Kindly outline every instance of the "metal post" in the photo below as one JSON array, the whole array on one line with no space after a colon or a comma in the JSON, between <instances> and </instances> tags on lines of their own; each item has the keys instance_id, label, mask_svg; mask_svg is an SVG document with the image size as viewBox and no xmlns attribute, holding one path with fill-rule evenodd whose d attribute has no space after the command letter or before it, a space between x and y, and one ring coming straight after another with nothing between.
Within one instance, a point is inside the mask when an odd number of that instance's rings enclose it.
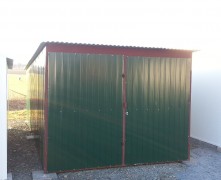
<instances>
[{"instance_id":1,"label":"metal post","mask_svg":"<svg viewBox=\"0 0 221 180\"><path fill-rule=\"evenodd\" d=\"M125 166L125 150L126 134L126 115L127 107L126 90L126 85L127 69L127 57L125 56L123 56L123 66L122 83L122 89L123 101L122 105L123 110L122 129L122 166Z\"/></svg>"}]
</instances>

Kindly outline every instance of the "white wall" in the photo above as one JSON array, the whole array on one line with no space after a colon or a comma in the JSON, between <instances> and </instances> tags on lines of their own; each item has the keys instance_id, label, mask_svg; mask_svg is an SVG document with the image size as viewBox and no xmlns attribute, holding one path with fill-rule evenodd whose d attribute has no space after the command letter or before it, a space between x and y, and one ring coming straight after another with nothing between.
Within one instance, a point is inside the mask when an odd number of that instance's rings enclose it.
<instances>
[{"instance_id":1,"label":"white wall","mask_svg":"<svg viewBox=\"0 0 221 180\"><path fill-rule=\"evenodd\" d=\"M208 51L204 50L199 52L194 53L193 57L192 78L192 97L191 120L191 137L204 141L217 146L221 147L221 56L213 54L218 54L213 51Z\"/></svg>"},{"instance_id":2,"label":"white wall","mask_svg":"<svg viewBox=\"0 0 221 180\"><path fill-rule=\"evenodd\" d=\"M4 57L0 57L0 85L1 83L0 88L0 147L0 180L5 179L7 179L7 104L6 100L7 98L7 83L6 85L7 79L6 80L7 75L6 73L7 65L6 58Z\"/></svg>"}]
</instances>

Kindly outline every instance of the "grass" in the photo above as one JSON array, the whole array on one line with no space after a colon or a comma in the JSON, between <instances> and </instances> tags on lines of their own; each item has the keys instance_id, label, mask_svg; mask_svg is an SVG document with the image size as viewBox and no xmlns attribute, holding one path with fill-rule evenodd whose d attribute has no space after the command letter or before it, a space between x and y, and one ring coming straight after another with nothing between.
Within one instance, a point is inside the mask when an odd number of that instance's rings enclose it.
<instances>
[{"instance_id":1,"label":"grass","mask_svg":"<svg viewBox=\"0 0 221 180\"><path fill-rule=\"evenodd\" d=\"M27 93L27 86L26 75L22 74L8 74L8 98L9 106L12 106L17 107L19 102L20 102L19 100L25 101ZM8 112L8 120L26 120L27 118L27 109L19 110L13 109L15 110L9 111ZM19 101L14 101L14 100L18 100ZM12 104L13 103L15 104Z\"/></svg>"},{"instance_id":2,"label":"grass","mask_svg":"<svg viewBox=\"0 0 221 180\"><path fill-rule=\"evenodd\" d=\"M24 110L14 111L8 111L8 120L26 120L27 118L27 111L25 108Z\"/></svg>"},{"instance_id":3,"label":"grass","mask_svg":"<svg viewBox=\"0 0 221 180\"><path fill-rule=\"evenodd\" d=\"M16 74L8 74L8 98L9 100L18 99L25 99L27 94L27 86L26 75Z\"/></svg>"}]
</instances>

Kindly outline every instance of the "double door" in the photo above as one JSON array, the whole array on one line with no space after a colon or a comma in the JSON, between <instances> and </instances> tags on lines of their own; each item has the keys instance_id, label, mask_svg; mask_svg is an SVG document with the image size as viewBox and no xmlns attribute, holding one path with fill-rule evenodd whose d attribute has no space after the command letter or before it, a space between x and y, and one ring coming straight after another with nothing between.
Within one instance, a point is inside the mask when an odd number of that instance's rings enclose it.
<instances>
[{"instance_id":1,"label":"double door","mask_svg":"<svg viewBox=\"0 0 221 180\"><path fill-rule=\"evenodd\" d=\"M49 62L49 88L48 147L48 171L55 171L102 167L120 165L129 165L141 163L150 163L183 160L188 158L189 115L190 87L190 79L191 59L160 58L146 57L132 57L117 55L76 54L66 53L51 53L48 58Z\"/></svg>"}]
</instances>

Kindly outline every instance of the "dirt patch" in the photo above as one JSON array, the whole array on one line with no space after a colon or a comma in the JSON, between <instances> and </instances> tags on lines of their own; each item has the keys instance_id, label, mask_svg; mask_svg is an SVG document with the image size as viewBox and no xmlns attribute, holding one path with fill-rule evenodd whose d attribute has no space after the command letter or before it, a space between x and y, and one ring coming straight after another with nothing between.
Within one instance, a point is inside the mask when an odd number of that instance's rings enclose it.
<instances>
[{"instance_id":1,"label":"dirt patch","mask_svg":"<svg viewBox=\"0 0 221 180\"><path fill-rule=\"evenodd\" d=\"M8 100L8 109L9 111L22 110L26 108L26 100L24 99L15 99L11 100Z\"/></svg>"},{"instance_id":2,"label":"dirt patch","mask_svg":"<svg viewBox=\"0 0 221 180\"><path fill-rule=\"evenodd\" d=\"M9 87L8 96L8 137L8 172L12 172L13 180L32 180L32 170L42 170L41 164L38 156L37 151L34 140L27 140L25 135L30 135L30 122L26 120L28 112L26 109L26 95L27 91L26 76L21 74L18 75L10 74L8 76L8 89Z\"/></svg>"}]
</instances>

